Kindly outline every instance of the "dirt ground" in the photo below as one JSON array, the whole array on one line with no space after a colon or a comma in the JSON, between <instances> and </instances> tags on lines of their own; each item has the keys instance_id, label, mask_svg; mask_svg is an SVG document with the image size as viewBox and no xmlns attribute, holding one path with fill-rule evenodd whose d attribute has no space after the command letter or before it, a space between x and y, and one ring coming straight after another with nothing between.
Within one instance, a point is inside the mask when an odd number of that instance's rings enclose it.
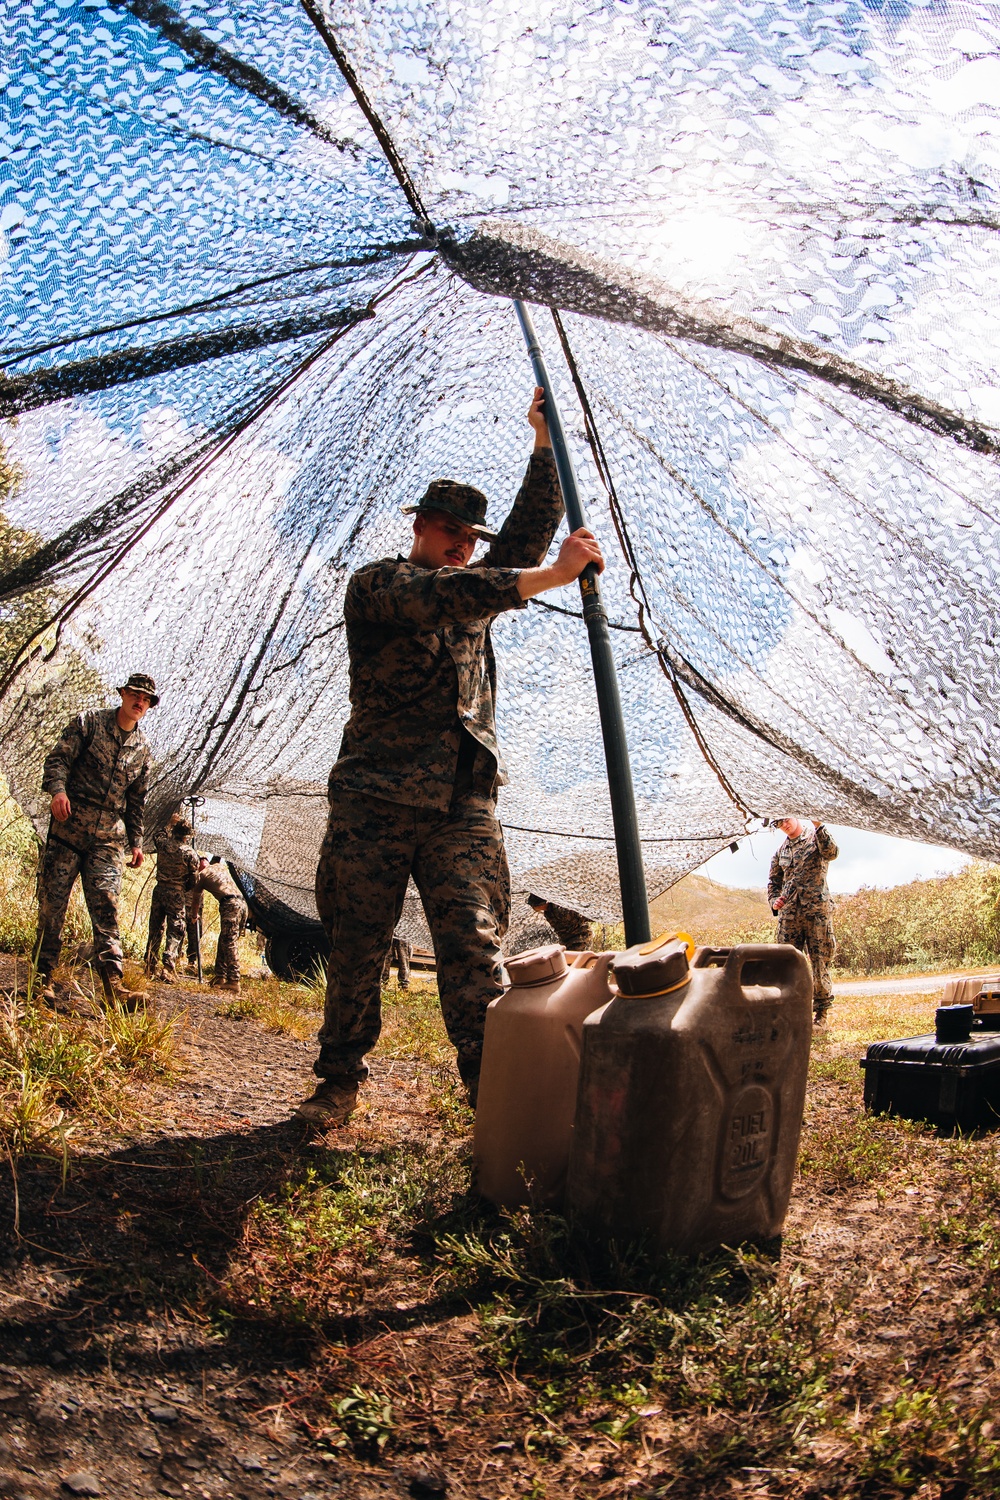
<instances>
[{"instance_id":1,"label":"dirt ground","mask_svg":"<svg viewBox=\"0 0 1000 1500\"><path fill-rule=\"evenodd\" d=\"M926 1128L867 1120L860 1107L862 1037L928 1030L934 997L845 1001L815 1046L800 1169L780 1254L745 1306L716 1314L700 1291L702 1342L641 1363L620 1340L621 1376L584 1358L573 1323L559 1324L542 1353L530 1341L544 1321L537 1296L520 1345L501 1326L532 1278L495 1270L485 1291L455 1271L462 1233L485 1234L466 1195L470 1118L443 1066L394 1049L376 1057L363 1108L350 1127L314 1141L289 1122L290 1109L311 1087L312 1043L219 1013L218 993L154 988L157 1007L185 1014L181 1069L137 1093L132 1117L115 1129L77 1120L67 1159L52 1151L19 1159L0 1228L0 1497L69 1495L231 1497L419 1496L528 1497L913 1495L933 1500L1000 1495L1000 1462L991 1424L1000 1394L997 1330L996 1139L954 1142Z\"/></svg>"}]
</instances>

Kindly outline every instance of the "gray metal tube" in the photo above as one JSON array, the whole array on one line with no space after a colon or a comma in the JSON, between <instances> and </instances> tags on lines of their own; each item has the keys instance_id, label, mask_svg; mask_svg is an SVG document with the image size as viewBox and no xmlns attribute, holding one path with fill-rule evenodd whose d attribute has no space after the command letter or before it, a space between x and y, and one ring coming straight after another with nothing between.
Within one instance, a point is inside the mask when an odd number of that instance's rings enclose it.
<instances>
[{"instance_id":1,"label":"gray metal tube","mask_svg":"<svg viewBox=\"0 0 1000 1500\"><path fill-rule=\"evenodd\" d=\"M630 762L606 612L602 604L597 567L592 564L585 569L579 580L585 621L588 631L608 775L626 941L630 945L650 940L649 910ZM588 526L552 386L528 308L515 298L514 305L534 371L536 384L544 389L546 416L570 531Z\"/></svg>"}]
</instances>

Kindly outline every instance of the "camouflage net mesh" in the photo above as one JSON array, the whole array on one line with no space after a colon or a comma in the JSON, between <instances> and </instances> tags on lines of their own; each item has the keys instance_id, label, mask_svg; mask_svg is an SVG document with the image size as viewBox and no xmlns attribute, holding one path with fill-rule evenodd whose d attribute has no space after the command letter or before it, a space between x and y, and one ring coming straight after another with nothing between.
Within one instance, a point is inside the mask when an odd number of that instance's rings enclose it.
<instances>
[{"instance_id":1,"label":"camouflage net mesh","mask_svg":"<svg viewBox=\"0 0 1000 1500\"><path fill-rule=\"evenodd\" d=\"M793 809L996 858L1000 820L996 590L1000 396L996 390L1000 12L990 4L817 0L811 4L540 0L500 7L455 0L160 3L156 0L9 0L1 14L7 83L2 182L5 458L0 591L1 767L37 818L39 762L61 721L139 669L156 675L164 701L147 722L158 759L150 825L183 793L203 794L199 836L248 872L265 898L313 920L312 875L348 696L340 601L352 568L407 544L399 507L442 473L480 485L498 523L524 470L530 373L509 298L531 300L594 523L609 556L605 595L616 644L651 894L664 888L761 816ZM500 801L515 883L602 918L619 910L603 758L579 599L568 589L497 623L499 727L512 775Z\"/></svg>"}]
</instances>

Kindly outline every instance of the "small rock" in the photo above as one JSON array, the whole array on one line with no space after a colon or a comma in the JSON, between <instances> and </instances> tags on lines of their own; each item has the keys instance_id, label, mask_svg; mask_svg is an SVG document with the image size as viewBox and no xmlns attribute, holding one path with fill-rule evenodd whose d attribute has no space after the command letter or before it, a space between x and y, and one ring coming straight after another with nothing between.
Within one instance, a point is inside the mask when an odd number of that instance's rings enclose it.
<instances>
[{"instance_id":1,"label":"small rock","mask_svg":"<svg viewBox=\"0 0 1000 1500\"><path fill-rule=\"evenodd\" d=\"M442 1471L420 1466L412 1471L409 1478L409 1493L417 1497L445 1495L447 1488L447 1479Z\"/></svg>"},{"instance_id":2,"label":"small rock","mask_svg":"<svg viewBox=\"0 0 1000 1500\"><path fill-rule=\"evenodd\" d=\"M149 1440L144 1440L139 1442L136 1451L142 1457L151 1460L156 1459L161 1457L161 1449Z\"/></svg>"},{"instance_id":3,"label":"small rock","mask_svg":"<svg viewBox=\"0 0 1000 1500\"><path fill-rule=\"evenodd\" d=\"M515 1444L511 1441L500 1441L493 1445L491 1451L496 1452L514 1452Z\"/></svg>"},{"instance_id":4,"label":"small rock","mask_svg":"<svg viewBox=\"0 0 1000 1500\"><path fill-rule=\"evenodd\" d=\"M89 1471L81 1471L63 1478L62 1487L75 1495L89 1497L101 1497L102 1491L100 1482L96 1475Z\"/></svg>"},{"instance_id":5,"label":"small rock","mask_svg":"<svg viewBox=\"0 0 1000 1500\"><path fill-rule=\"evenodd\" d=\"M152 1421L169 1425L177 1422L179 1418L179 1410L175 1407L166 1403L152 1405L146 1409Z\"/></svg>"},{"instance_id":6,"label":"small rock","mask_svg":"<svg viewBox=\"0 0 1000 1500\"><path fill-rule=\"evenodd\" d=\"M264 1468L263 1462L258 1458L254 1456L246 1456L237 1460L245 1471L255 1473L263 1472Z\"/></svg>"},{"instance_id":7,"label":"small rock","mask_svg":"<svg viewBox=\"0 0 1000 1500\"><path fill-rule=\"evenodd\" d=\"M41 1426L50 1427L63 1422L65 1415L60 1405L50 1400L43 1400L36 1404L33 1411L34 1420Z\"/></svg>"}]
</instances>

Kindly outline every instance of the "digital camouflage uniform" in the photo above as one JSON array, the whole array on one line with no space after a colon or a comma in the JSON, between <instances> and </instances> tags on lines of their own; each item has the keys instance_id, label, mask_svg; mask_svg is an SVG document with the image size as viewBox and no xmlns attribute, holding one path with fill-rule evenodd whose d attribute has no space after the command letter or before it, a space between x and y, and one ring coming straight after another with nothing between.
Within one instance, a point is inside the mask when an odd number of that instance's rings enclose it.
<instances>
[{"instance_id":1,"label":"digital camouflage uniform","mask_svg":"<svg viewBox=\"0 0 1000 1500\"><path fill-rule=\"evenodd\" d=\"M592 939L591 923L582 914L571 909L564 908L552 902L547 902L541 914L556 933L559 941L571 952L581 952L590 950Z\"/></svg>"},{"instance_id":2,"label":"digital camouflage uniform","mask_svg":"<svg viewBox=\"0 0 1000 1500\"><path fill-rule=\"evenodd\" d=\"M433 939L442 1012L463 1079L472 1086L478 1077L486 1007L501 991L499 941L509 919L509 870L495 808L495 787L507 781L493 722L496 672L488 625L495 615L525 606L516 589L520 570L542 564L563 511L551 450L535 450L511 513L481 562L468 567L422 568L399 557L368 564L351 577L345 599L352 711L329 782L330 815L315 881L318 909L331 942L325 1014L315 1072L323 1079L363 1080L369 1072L363 1060L380 1036L381 974L411 873L420 893Z\"/></svg>"},{"instance_id":3,"label":"digital camouflage uniform","mask_svg":"<svg viewBox=\"0 0 1000 1500\"><path fill-rule=\"evenodd\" d=\"M186 931L186 949L187 961L193 965L197 964L200 947L199 936L203 928L203 892L196 886L186 893L185 911Z\"/></svg>"},{"instance_id":4,"label":"digital camouflage uniform","mask_svg":"<svg viewBox=\"0 0 1000 1500\"><path fill-rule=\"evenodd\" d=\"M218 902L220 918L220 935L218 940L214 970L215 980L220 983L238 983L240 976L238 952L238 940L247 918L247 907L224 863L212 863L197 875L197 889L211 893Z\"/></svg>"},{"instance_id":5,"label":"digital camouflage uniform","mask_svg":"<svg viewBox=\"0 0 1000 1500\"><path fill-rule=\"evenodd\" d=\"M814 832L805 831L796 839L786 838L773 857L770 868L767 894L772 910L780 896L785 903L778 915L776 942L791 944L809 956L813 974L814 1012L818 1021L825 1016L833 1000L829 969L837 950L832 924L832 904L826 880L827 864L838 857L838 847L824 826L818 824Z\"/></svg>"},{"instance_id":6,"label":"digital camouflage uniform","mask_svg":"<svg viewBox=\"0 0 1000 1500\"><path fill-rule=\"evenodd\" d=\"M42 789L50 799L63 792L70 800L71 816L64 824L51 819L38 879L39 917L35 959L40 977L47 980L58 963L62 931L72 887L79 874L93 929L95 962L106 975L121 977L123 959L118 924L118 909L125 847L141 849L145 798L152 751L139 726L127 733L118 726L116 709L82 713L68 725L44 762Z\"/></svg>"},{"instance_id":7,"label":"digital camouflage uniform","mask_svg":"<svg viewBox=\"0 0 1000 1500\"><path fill-rule=\"evenodd\" d=\"M156 839L157 873L151 904L146 958L147 968L153 968L158 958L163 930L166 925L166 943L163 955L163 969L173 974L185 937L187 892L193 888L198 869L199 859L188 838L179 841L168 829Z\"/></svg>"}]
</instances>

